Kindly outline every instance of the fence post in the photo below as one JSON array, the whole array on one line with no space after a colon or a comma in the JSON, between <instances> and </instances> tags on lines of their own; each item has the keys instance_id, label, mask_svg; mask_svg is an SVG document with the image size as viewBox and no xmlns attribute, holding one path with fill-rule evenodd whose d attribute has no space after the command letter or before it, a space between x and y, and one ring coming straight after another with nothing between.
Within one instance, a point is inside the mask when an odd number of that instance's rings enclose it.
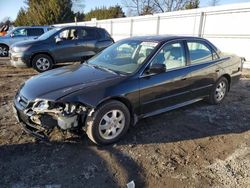
<instances>
[{"instance_id":1,"label":"fence post","mask_svg":"<svg viewBox=\"0 0 250 188\"><path fill-rule=\"evenodd\" d=\"M160 23L160 16L157 16L157 24L156 28L157 26L156 30L156 34L159 35Z\"/></svg>"},{"instance_id":2,"label":"fence post","mask_svg":"<svg viewBox=\"0 0 250 188\"><path fill-rule=\"evenodd\" d=\"M204 27L203 29L204 17L205 13L203 12L201 12L200 16L200 20L198 33L198 37L202 37L203 33L202 35L203 31Z\"/></svg>"},{"instance_id":3,"label":"fence post","mask_svg":"<svg viewBox=\"0 0 250 188\"><path fill-rule=\"evenodd\" d=\"M134 36L133 35L133 19L130 19L130 37Z\"/></svg>"}]
</instances>

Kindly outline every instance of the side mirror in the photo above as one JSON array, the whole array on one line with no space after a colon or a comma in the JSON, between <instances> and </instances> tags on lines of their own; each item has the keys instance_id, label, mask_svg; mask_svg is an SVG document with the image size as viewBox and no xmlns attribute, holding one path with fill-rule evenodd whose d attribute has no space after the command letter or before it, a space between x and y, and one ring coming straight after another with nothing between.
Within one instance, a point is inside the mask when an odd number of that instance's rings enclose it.
<instances>
[{"instance_id":1,"label":"side mirror","mask_svg":"<svg viewBox=\"0 0 250 188\"><path fill-rule=\"evenodd\" d=\"M164 64L154 63L156 64L151 65L148 71L149 74L157 74L161 73L166 72L166 65Z\"/></svg>"},{"instance_id":2,"label":"side mirror","mask_svg":"<svg viewBox=\"0 0 250 188\"><path fill-rule=\"evenodd\" d=\"M10 36L11 37L13 38L14 37L14 33L11 33Z\"/></svg>"},{"instance_id":3,"label":"side mirror","mask_svg":"<svg viewBox=\"0 0 250 188\"><path fill-rule=\"evenodd\" d=\"M57 44L63 41L61 38L57 37L55 40L56 44Z\"/></svg>"}]
</instances>

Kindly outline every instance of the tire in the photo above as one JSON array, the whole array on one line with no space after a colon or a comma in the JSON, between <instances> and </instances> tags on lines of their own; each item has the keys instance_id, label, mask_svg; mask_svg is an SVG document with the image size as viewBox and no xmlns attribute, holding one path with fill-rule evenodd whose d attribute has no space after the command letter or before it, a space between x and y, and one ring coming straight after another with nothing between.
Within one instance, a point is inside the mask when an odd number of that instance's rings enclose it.
<instances>
[{"instance_id":1,"label":"tire","mask_svg":"<svg viewBox=\"0 0 250 188\"><path fill-rule=\"evenodd\" d=\"M92 116L93 117L88 117L86 121L86 132L90 140L99 145L105 145L113 143L119 140L127 131L129 127L130 123L130 113L127 107L122 103L118 101L112 100L103 104L96 110Z\"/></svg>"},{"instance_id":2,"label":"tire","mask_svg":"<svg viewBox=\"0 0 250 188\"><path fill-rule=\"evenodd\" d=\"M53 61L51 57L45 54L39 54L35 56L32 60L32 67L38 71L39 72L44 72L49 70L52 69L53 65Z\"/></svg>"},{"instance_id":3,"label":"tire","mask_svg":"<svg viewBox=\"0 0 250 188\"><path fill-rule=\"evenodd\" d=\"M222 102L225 98L226 94L227 95L229 87L228 82L228 81L225 77L221 77L216 83L213 87L211 92L209 96L208 102L211 104L218 104Z\"/></svg>"},{"instance_id":4,"label":"tire","mask_svg":"<svg viewBox=\"0 0 250 188\"><path fill-rule=\"evenodd\" d=\"M8 57L9 53L9 47L5 45L0 45L0 57Z\"/></svg>"}]
</instances>

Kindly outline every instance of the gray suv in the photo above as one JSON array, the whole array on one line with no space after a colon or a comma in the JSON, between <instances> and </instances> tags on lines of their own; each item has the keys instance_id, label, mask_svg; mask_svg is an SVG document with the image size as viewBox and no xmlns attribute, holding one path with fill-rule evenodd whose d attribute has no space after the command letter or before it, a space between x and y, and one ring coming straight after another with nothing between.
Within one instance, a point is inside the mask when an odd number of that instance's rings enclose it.
<instances>
[{"instance_id":1,"label":"gray suv","mask_svg":"<svg viewBox=\"0 0 250 188\"><path fill-rule=\"evenodd\" d=\"M9 53L9 49L11 45L17 42L27 40L36 38L41 35L43 34L52 28L54 28L50 26L29 26L25 27L17 27L10 31L7 35L0 37L0 57L7 57Z\"/></svg>"}]
</instances>

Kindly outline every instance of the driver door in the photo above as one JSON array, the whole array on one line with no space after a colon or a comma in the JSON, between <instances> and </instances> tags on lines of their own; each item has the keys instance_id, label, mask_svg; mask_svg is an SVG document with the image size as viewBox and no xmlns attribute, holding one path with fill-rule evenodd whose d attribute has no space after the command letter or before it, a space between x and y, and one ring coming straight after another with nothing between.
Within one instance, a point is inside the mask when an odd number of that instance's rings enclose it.
<instances>
[{"instance_id":1,"label":"driver door","mask_svg":"<svg viewBox=\"0 0 250 188\"><path fill-rule=\"evenodd\" d=\"M53 47L52 52L53 53L56 60L56 62L62 62L77 61L78 59L77 49L78 39L74 36L77 31L77 29L75 28L69 28L62 30L55 38L54 49ZM57 38L59 39L61 39L56 42Z\"/></svg>"},{"instance_id":2,"label":"driver door","mask_svg":"<svg viewBox=\"0 0 250 188\"><path fill-rule=\"evenodd\" d=\"M141 115L148 116L160 113L165 111L165 110L190 99L191 98L190 91L190 76L188 71L186 53L185 47L183 41L174 42L165 44L152 60L148 68L143 73L140 78L140 95L141 111ZM156 74L151 74L147 73L150 66L155 63L166 64L166 71L162 73Z\"/></svg>"}]
</instances>

